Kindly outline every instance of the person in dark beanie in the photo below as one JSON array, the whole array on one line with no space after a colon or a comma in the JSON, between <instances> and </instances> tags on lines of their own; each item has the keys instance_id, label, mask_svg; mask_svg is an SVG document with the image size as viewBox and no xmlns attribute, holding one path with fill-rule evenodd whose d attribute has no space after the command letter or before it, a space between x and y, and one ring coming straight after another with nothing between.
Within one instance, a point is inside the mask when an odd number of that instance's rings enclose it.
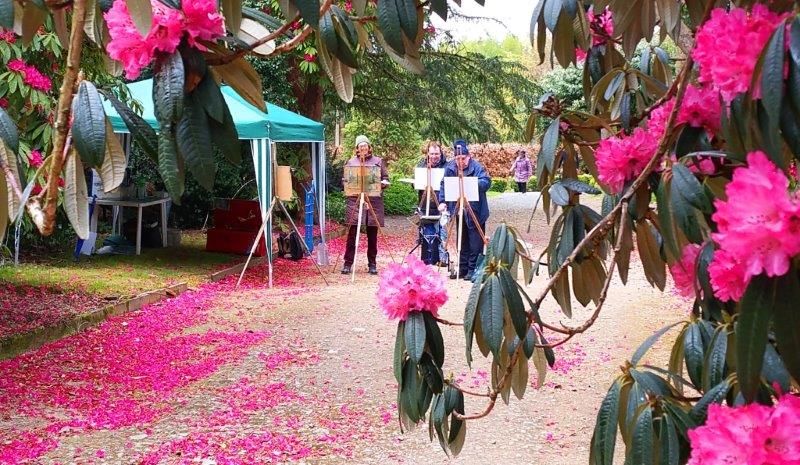
<instances>
[{"instance_id":1,"label":"person in dark beanie","mask_svg":"<svg viewBox=\"0 0 800 465\"><path fill-rule=\"evenodd\" d=\"M465 205L464 212L461 251L459 258L459 276L451 275L451 278L461 278L467 280L471 280L476 267L478 258L483 250L484 243L478 228L485 233L485 226L489 216L488 200L486 194L491 185L491 179L482 164L470 156L466 141L459 139L454 142L454 158L445 165L444 177L459 177L459 172L463 170L463 177L478 177L479 201L468 202L479 224L476 225ZM456 206L457 202L449 202L445 205L444 178L439 192L440 210L447 209L454 220L458 221Z\"/></svg>"},{"instance_id":2,"label":"person in dark beanie","mask_svg":"<svg viewBox=\"0 0 800 465\"><path fill-rule=\"evenodd\" d=\"M370 213L367 205L364 206L361 219L361 224L366 225L368 270L370 274L378 274L376 261L378 226L384 227L384 204L382 195L378 197L369 197L369 200L376 214ZM346 214L345 223L349 226L343 267L340 273L345 274L351 273L355 257L355 245L357 232L359 204L359 196L347 196L346 201ZM356 147L354 156L347 162L345 166L361 167L363 157L365 167L379 166L381 174L381 185L383 189L389 185L388 174L381 158L373 155L370 141L364 134L356 137ZM342 179L343 185L346 180Z\"/></svg>"}]
</instances>

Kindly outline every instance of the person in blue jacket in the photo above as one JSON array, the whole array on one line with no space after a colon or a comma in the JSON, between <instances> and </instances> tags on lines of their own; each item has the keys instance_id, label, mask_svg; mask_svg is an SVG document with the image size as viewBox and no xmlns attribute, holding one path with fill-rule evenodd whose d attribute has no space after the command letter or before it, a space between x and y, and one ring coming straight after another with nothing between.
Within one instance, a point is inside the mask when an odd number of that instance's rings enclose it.
<instances>
[{"instance_id":1,"label":"person in blue jacket","mask_svg":"<svg viewBox=\"0 0 800 465\"><path fill-rule=\"evenodd\" d=\"M454 158L446 163L444 177L458 177L461 168L465 177L478 177L479 200L470 202L469 203L479 224L475 224L465 206L463 219L464 229L462 233L461 250L459 261L459 276L451 275L451 278L461 278L467 280L471 280L476 267L478 258L483 250L484 243L477 226L485 233L486 222L489 216L488 200L486 194L491 184L491 179L482 164L470 156L466 141L459 139L454 142ZM448 202L445 207L444 178L438 193L441 211L447 208L454 220L458 222L456 207L457 202Z\"/></svg>"}]
</instances>

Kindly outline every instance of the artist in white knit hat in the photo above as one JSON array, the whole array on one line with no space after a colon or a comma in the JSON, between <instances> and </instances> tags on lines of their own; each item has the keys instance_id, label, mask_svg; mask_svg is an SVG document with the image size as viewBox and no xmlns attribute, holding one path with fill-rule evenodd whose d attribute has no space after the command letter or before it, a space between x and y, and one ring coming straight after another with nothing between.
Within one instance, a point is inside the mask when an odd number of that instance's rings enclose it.
<instances>
[{"instance_id":1,"label":"artist in white knit hat","mask_svg":"<svg viewBox=\"0 0 800 465\"><path fill-rule=\"evenodd\" d=\"M348 183L347 175L348 167L362 167L362 162L366 171L377 171L374 167L378 167L380 174L380 193L368 192L369 202L374 210L374 214L368 211L368 205L364 206L361 218L361 224L366 225L367 241L367 251L368 273L373 274L378 274L376 261L377 253L377 242L378 226L384 227L384 206L382 189L386 188L389 184L387 169L381 159L373 154L371 141L364 135L358 135L355 142L356 146L354 156L346 163L344 175L342 181L343 185ZM342 274L350 274L355 257L355 242L358 231L357 230L359 206L359 195L347 195L345 222L349 227Z\"/></svg>"}]
</instances>

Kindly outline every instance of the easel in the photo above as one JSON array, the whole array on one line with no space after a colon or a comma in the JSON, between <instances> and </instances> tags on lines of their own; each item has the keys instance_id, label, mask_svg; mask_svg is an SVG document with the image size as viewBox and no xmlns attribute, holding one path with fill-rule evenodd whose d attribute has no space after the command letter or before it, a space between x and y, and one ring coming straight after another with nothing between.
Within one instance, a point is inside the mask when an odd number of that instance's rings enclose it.
<instances>
[{"instance_id":1,"label":"easel","mask_svg":"<svg viewBox=\"0 0 800 465\"><path fill-rule=\"evenodd\" d=\"M433 173L430 159L426 157L426 184L418 206L420 213L423 211L423 201L425 205L424 210L424 215L421 214L419 218L419 228L417 242L408 254L413 254L416 249L424 244L420 241L424 241L428 243L428 250L429 254L428 259L430 259L432 252L431 248L432 244L424 235L422 231L422 220L431 220L431 198L433 198L435 211L438 215L442 215L439 211L440 203L433 187ZM434 216L438 220L441 216ZM402 264L406 258L403 258Z\"/></svg>"},{"instance_id":2,"label":"easel","mask_svg":"<svg viewBox=\"0 0 800 465\"><path fill-rule=\"evenodd\" d=\"M465 208L470 215L474 224L480 235L484 244L484 253L488 241L482 228L470 204L465 195L463 166L462 168L457 158L462 154L460 146L457 146L455 163L458 171L459 185L459 197L456 204L458 221L456 257L456 265L455 270L456 278L458 278L460 273L460 254L462 245L464 214ZM455 224L452 219L448 231L448 244L452 234L452 229Z\"/></svg>"},{"instance_id":3,"label":"easel","mask_svg":"<svg viewBox=\"0 0 800 465\"><path fill-rule=\"evenodd\" d=\"M383 237L383 231L376 213L368 196L366 191L365 180L365 154L359 154L360 163L359 174L359 203L357 225L355 243L355 251L354 260L351 269L351 284L355 279L355 273L361 232L362 217L365 205L367 206L367 210L372 213L376 225L378 229L378 234ZM386 247L393 262L397 262L396 261L390 247ZM338 264L341 253L340 253L334 266L334 273Z\"/></svg>"},{"instance_id":4,"label":"easel","mask_svg":"<svg viewBox=\"0 0 800 465\"><path fill-rule=\"evenodd\" d=\"M262 224L257 234L235 287L238 288L243 278L245 272L262 236L265 234L265 229L268 223L271 223L272 213L276 204L280 206L284 214L289 221L295 234L300 238L305 253L310 256L311 252L304 240L291 216L285 206L282 199L276 194L276 181L277 163L276 152L273 145L270 151L271 176L270 174L272 197L269 206L265 214L262 218ZM273 254L271 249L267 250L269 283L269 288L273 288ZM312 259L318 272L327 286L329 284L317 261Z\"/></svg>"}]
</instances>

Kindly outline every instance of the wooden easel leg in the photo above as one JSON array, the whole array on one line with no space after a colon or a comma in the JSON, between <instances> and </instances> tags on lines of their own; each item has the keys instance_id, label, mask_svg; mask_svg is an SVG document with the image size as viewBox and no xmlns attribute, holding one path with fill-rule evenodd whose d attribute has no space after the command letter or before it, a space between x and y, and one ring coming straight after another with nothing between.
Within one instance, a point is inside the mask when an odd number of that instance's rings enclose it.
<instances>
[{"instance_id":1,"label":"wooden easel leg","mask_svg":"<svg viewBox=\"0 0 800 465\"><path fill-rule=\"evenodd\" d=\"M302 237L295 223L291 217L283 202L279 198L278 203L286 217L289 221L292 226L293 230L301 239ZM311 257L320 275L328 286L329 284L324 274L320 268L318 263ZM302 239L301 241L304 251L310 255L311 255L311 251L309 250L307 244Z\"/></svg>"},{"instance_id":2,"label":"wooden easel leg","mask_svg":"<svg viewBox=\"0 0 800 465\"><path fill-rule=\"evenodd\" d=\"M460 278L460 256L462 247L463 229L463 218L464 208L463 201L459 200L458 224L457 241L456 271L456 279Z\"/></svg>"},{"instance_id":3,"label":"wooden easel leg","mask_svg":"<svg viewBox=\"0 0 800 465\"><path fill-rule=\"evenodd\" d=\"M358 254L358 250L360 235L360 226L361 226L364 203L365 194L362 192L359 197L359 207L358 214L356 235L355 242L355 247L354 260L352 265L351 274L351 283L354 282L356 265Z\"/></svg>"},{"instance_id":4,"label":"wooden easel leg","mask_svg":"<svg viewBox=\"0 0 800 465\"><path fill-rule=\"evenodd\" d=\"M258 232L249 254L236 285L236 288L238 288L243 278L243 276L256 249L261 238L265 231L265 228L268 222L268 218L270 218L277 198L273 198L265 215L262 219L262 224ZM268 265L270 268L269 278L271 288L272 275L271 271L272 259L272 250L267 251Z\"/></svg>"}]
</instances>

